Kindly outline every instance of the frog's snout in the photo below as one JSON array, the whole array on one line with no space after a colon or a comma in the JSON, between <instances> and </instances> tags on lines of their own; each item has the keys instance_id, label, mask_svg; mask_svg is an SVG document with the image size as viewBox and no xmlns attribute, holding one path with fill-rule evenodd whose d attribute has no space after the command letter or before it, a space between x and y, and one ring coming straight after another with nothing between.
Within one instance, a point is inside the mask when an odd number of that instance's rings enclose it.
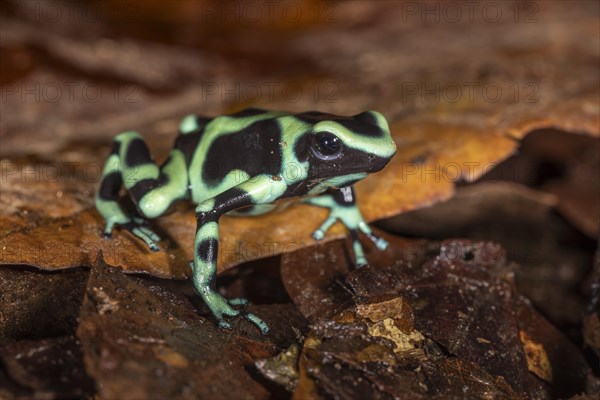
<instances>
[{"instance_id":1,"label":"frog's snout","mask_svg":"<svg viewBox=\"0 0 600 400\"><path fill-rule=\"evenodd\" d=\"M385 167L389 162L393 158L397 151L397 147L394 141L390 137L390 139L384 150L380 156L372 156L374 159L373 163L374 167L373 172L379 171Z\"/></svg>"},{"instance_id":2,"label":"frog's snout","mask_svg":"<svg viewBox=\"0 0 600 400\"><path fill-rule=\"evenodd\" d=\"M383 169L389 162L392 158L396 152L396 148L394 144L394 148L389 150L391 151L385 155L387 156L383 156L371 155L369 157L369 172L377 172Z\"/></svg>"},{"instance_id":3,"label":"frog's snout","mask_svg":"<svg viewBox=\"0 0 600 400\"><path fill-rule=\"evenodd\" d=\"M393 158L397 151L397 147L393 139L390 139L389 149L390 151L389 159L391 160Z\"/></svg>"}]
</instances>

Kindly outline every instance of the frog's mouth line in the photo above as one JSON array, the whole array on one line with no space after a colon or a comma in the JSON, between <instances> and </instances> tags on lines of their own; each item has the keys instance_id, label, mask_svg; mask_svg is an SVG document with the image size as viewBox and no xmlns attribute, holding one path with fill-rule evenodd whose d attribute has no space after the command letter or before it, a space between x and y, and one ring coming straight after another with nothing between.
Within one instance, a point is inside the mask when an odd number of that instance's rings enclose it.
<instances>
[{"instance_id":1,"label":"frog's mouth line","mask_svg":"<svg viewBox=\"0 0 600 400\"><path fill-rule=\"evenodd\" d=\"M361 172L357 173L321 179L315 179L311 180L310 188L313 189L319 186L329 188L339 188L349 186L365 178L369 174L365 172Z\"/></svg>"}]
</instances>

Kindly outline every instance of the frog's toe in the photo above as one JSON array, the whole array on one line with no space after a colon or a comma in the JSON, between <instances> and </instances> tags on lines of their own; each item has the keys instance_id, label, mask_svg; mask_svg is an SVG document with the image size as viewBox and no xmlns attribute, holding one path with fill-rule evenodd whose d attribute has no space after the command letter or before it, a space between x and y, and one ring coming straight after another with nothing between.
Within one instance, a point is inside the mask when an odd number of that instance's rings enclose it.
<instances>
[{"instance_id":1,"label":"frog's toe","mask_svg":"<svg viewBox=\"0 0 600 400\"><path fill-rule=\"evenodd\" d=\"M148 245L149 247L152 252L156 252L160 251L160 247L154 243L149 243Z\"/></svg>"},{"instance_id":2,"label":"frog's toe","mask_svg":"<svg viewBox=\"0 0 600 400\"><path fill-rule=\"evenodd\" d=\"M356 264L357 268L360 268L368 265L368 263L367 259L363 256L358 256L356 260Z\"/></svg>"},{"instance_id":3,"label":"frog's toe","mask_svg":"<svg viewBox=\"0 0 600 400\"><path fill-rule=\"evenodd\" d=\"M132 234L133 234L144 241L150 249L151 251L155 252L160 250L159 246L158 246L153 238L148 232L148 228L142 227L138 227L136 226L131 229Z\"/></svg>"},{"instance_id":4,"label":"frog's toe","mask_svg":"<svg viewBox=\"0 0 600 400\"><path fill-rule=\"evenodd\" d=\"M234 306L245 306L248 304L248 300L244 298L234 298L228 300L229 305Z\"/></svg>"},{"instance_id":5,"label":"frog's toe","mask_svg":"<svg viewBox=\"0 0 600 400\"><path fill-rule=\"evenodd\" d=\"M232 329L230 323L225 321L223 317L232 317L241 316L243 317L258 327L263 335L269 334L270 330L268 326L264 321L254 314L244 312L231 308L231 306L238 305L245 305L248 303L246 299L237 298L228 300L219 306L217 311L213 309L213 313L217 319L219 328L224 329Z\"/></svg>"},{"instance_id":6,"label":"frog's toe","mask_svg":"<svg viewBox=\"0 0 600 400\"><path fill-rule=\"evenodd\" d=\"M247 320L251 322L258 327L263 335L267 335L270 331L270 329L266 323L264 321L254 314L250 313L245 313L244 316Z\"/></svg>"},{"instance_id":7,"label":"frog's toe","mask_svg":"<svg viewBox=\"0 0 600 400\"><path fill-rule=\"evenodd\" d=\"M383 251L384 250L389 246L389 242L386 240L382 238L378 238L375 243L375 244L378 249Z\"/></svg>"},{"instance_id":8,"label":"frog's toe","mask_svg":"<svg viewBox=\"0 0 600 400\"><path fill-rule=\"evenodd\" d=\"M231 324L230 324L222 319L218 321L218 325L220 329L230 330L232 329Z\"/></svg>"},{"instance_id":9,"label":"frog's toe","mask_svg":"<svg viewBox=\"0 0 600 400\"><path fill-rule=\"evenodd\" d=\"M313 239L319 241L323 239L324 237L324 232L320 229L318 229L314 231L312 235Z\"/></svg>"},{"instance_id":10,"label":"frog's toe","mask_svg":"<svg viewBox=\"0 0 600 400\"><path fill-rule=\"evenodd\" d=\"M105 239L110 239L112 236L112 231L115 224L115 222L110 220L108 220L107 222L106 220L105 230L104 228L103 237Z\"/></svg>"},{"instance_id":11,"label":"frog's toe","mask_svg":"<svg viewBox=\"0 0 600 400\"><path fill-rule=\"evenodd\" d=\"M110 239L112 235L112 226L110 226L109 228L108 223L104 230L103 234L103 238L106 239Z\"/></svg>"},{"instance_id":12,"label":"frog's toe","mask_svg":"<svg viewBox=\"0 0 600 400\"><path fill-rule=\"evenodd\" d=\"M145 219L139 216L133 216L132 218L135 223L139 225L144 225L148 223L149 222Z\"/></svg>"},{"instance_id":13,"label":"frog's toe","mask_svg":"<svg viewBox=\"0 0 600 400\"><path fill-rule=\"evenodd\" d=\"M154 241L160 241L161 239L159 235L154 232L149 228L144 226L142 226L138 228Z\"/></svg>"}]
</instances>

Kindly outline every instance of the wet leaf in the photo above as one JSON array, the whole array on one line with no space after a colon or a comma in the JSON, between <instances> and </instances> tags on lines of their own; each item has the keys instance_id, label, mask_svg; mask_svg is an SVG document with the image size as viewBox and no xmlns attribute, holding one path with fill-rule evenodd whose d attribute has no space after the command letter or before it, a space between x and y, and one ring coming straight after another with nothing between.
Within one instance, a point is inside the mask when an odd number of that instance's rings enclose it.
<instances>
[{"instance_id":1,"label":"wet leaf","mask_svg":"<svg viewBox=\"0 0 600 400\"><path fill-rule=\"evenodd\" d=\"M38 340L25 340L14 343L7 343L0 347L0 358L8 375L12 381L24 387L32 390L34 398L56 399L90 397L95 392L93 383L86 373L83 366L83 360L79 344L74 337L69 336Z\"/></svg>"},{"instance_id":2,"label":"wet leaf","mask_svg":"<svg viewBox=\"0 0 600 400\"><path fill-rule=\"evenodd\" d=\"M289 295L306 318L312 322L319 319L329 317L341 307L346 307L351 297L344 285L345 276L350 272L347 263L340 259L340 255L335 252L333 244L327 244L315 246L310 250L302 250L284 255L281 260L281 278ZM343 258L347 254L342 254Z\"/></svg>"},{"instance_id":3,"label":"wet leaf","mask_svg":"<svg viewBox=\"0 0 600 400\"><path fill-rule=\"evenodd\" d=\"M585 299L580 288L591 268L592 260L589 248L593 243L557 215L560 202L560 197L512 183L493 180L474 185L458 188L455 198L429 208L409 212L383 222L382 226L389 230L400 234L437 239L452 237L462 237L480 240L493 240L504 245L509 259L519 263L520 268L516 270L516 281L519 291L533 301L553 322L562 326L576 324L581 318L582 311L585 307Z\"/></svg>"},{"instance_id":4,"label":"wet leaf","mask_svg":"<svg viewBox=\"0 0 600 400\"><path fill-rule=\"evenodd\" d=\"M68 335L73 333L77 325L76 319L78 314L89 272L80 269L55 273L51 273L5 267L0 269L0 338L17 340L28 339L38 339Z\"/></svg>"},{"instance_id":5,"label":"wet leaf","mask_svg":"<svg viewBox=\"0 0 600 400\"><path fill-rule=\"evenodd\" d=\"M581 353L571 341L567 340L562 333L535 311L527 299L521 297L517 310L521 337L527 360L529 370L542 379L552 384L550 393L553 397L564 398L578 393L573 389L579 386L581 392L586 386L586 379L590 371L583 367L585 362Z\"/></svg>"},{"instance_id":6,"label":"wet leaf","mask_svg":"<svg viewBox=\"0 0 600 400\"><path fill-rule=\"evenodd\" d=\"M485 397L498 398L570 396L585 389L588 367L581 353L555 328L542 318L516 290L513 280L515 266L507 263L504 249L496 243L452 240L426 245L418 241L411 242L390 238L391 248L382 254L376 265L355 270L344 280L353 292L355 305L349 305L331 318L317 318L305 343L300 362L301 370L296 396L319 398L324 394L335 397L404 398L427 398L433 396ZM331 249L341 261L345 260L343 242L335 242ZM300 310L312 310L303 305L308 300L302 295L292 295L292 300L299 305ZM328 263L324 258L317 262L324 271ZM321 285L321 296L328 296L327 286Z\"/></svg>"},{"instance_id":7,"label":"wet leaf","mask_svg":"<svg viewBox=\"0 0 600 400\"><path fill-rule=\"evenodd\" d=\"M211 318L200 318L188 299L163 288L160 284L126 276L100 260L92 272L87 288L77 333L82 345L86 369L96 382L99 398L177 397L181 398L216 397L227 397L235 393L244 393L247 398L269 398L267 390L252 378L248 371L256 359L273 356L290 345L295 339L294 328L304 330L304 322L291 305L252 307L252 311L261 315L274 331L269 337L262 336L255 327L245 321L233 320L235 327L232 332L219 331Z\"/></svg>"}]
</instances>

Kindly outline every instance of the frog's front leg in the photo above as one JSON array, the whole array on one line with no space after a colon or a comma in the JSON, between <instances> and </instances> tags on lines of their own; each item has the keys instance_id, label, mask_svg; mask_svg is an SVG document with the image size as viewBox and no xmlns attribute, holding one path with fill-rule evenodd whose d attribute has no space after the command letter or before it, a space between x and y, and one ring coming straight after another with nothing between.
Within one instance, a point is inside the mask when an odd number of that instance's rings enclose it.
<instances>
[{"instance_id":1,"label":"frog's front leg","mask_svg":"<svg viewBox=\"0 0 600 400\"><path fill-rule=\"evenodd\" d=\"M352 239L357 266L362 266L367 264L363 248L360 242L358 234L359 230L365 234L376 246L379 250L385 250L389 243L384 239L374 234L369 226L365 221L356 204L354 189L351 185L340 189L335 190L327 194L307 199L303 202L313 205L330 209L329 215L319 228L313 232L313 239L318 240L323 239L325 233L335 222L339 220L349 229Z\"/></svg>"},{"instance_id":2,"label":"frog's front leg","mask_svg":"<svg viewBox=\"0 0 600 400\"><path fill-rule=\"evenodd\" d=\"M285 190L285 183L278 182L265 175L245 182L199 204L196 209L197 227L195 239L194 258L192 262L192 276L194 287L201 296L215 317L222 328L230 328L230 324L223 318L241 315L256 325L264 335L270 330L264 321L252 313L242 313L231 306L247 303L244 299L227 300L216 291L216 278L218 254L219 224L219 219L223 214L242 207L259 204L267 204L278 198Z\"/></svg>"}]
</instances>

